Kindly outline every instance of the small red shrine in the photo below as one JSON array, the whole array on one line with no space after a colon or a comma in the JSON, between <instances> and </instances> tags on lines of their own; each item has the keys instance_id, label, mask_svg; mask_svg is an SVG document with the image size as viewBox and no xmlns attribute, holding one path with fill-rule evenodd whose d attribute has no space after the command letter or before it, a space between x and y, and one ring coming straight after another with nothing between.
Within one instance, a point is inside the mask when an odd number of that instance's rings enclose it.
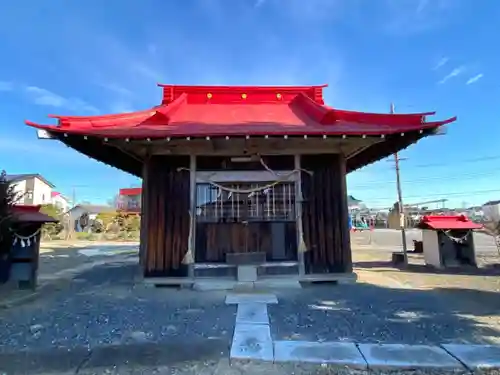
<instances>
[{"instance_id":1,"label":"small red shrine","mask_svg":"<svg viewBox=\"0 0 500 375\"><path fill-rule=\"evenodd\" d=\"M142 178L141 263L146 277L163 277L176 283L180 281L192 282L200 277L238 278L234 254L248 254L247 261L256 265L258 278L271 278L286 275L303 280L322 280L352 273L346 189L346 174L401 150L427 136L435 134L440 127L456 120L426 121L434 112L407 114L379 114L340 110L324 105L323 86L264 87L260 86L195 86L161 85L164 96L160 105L144 111L102 116L51 116L59 122L55 125L26 124L39 129L39 136L56 139L88 156Z\"/></svg>"}]
</instances>

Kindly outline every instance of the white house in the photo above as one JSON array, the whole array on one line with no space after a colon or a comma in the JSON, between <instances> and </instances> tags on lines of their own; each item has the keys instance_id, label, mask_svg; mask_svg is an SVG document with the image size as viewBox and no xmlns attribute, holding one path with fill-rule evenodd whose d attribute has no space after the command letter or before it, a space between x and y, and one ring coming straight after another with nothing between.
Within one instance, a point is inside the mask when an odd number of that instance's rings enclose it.
<instances>
[{"instance_id":1,"label":"white house","mask_svg":"<svg viewBox=\"0 0 500 375\"><path fill-rule=\"evenodd\" d=\"M52 191L51 196L51 204L53 205L63 212L68 212L71 207L69 200L64 196L60 193L55 191Z\"/></svg>"},{"instance_id":2,"label":"white house","mask_svg":"<svg viewBox=\"0 0 500 375\"><path fill-rule=\"evenodd\" d=\"M52 191L55 186L39 174L18 174L16 175L7 175L7 180L13 184L18 197L17 204L23 205L35 205L50 204L52 201Z\"/></svg>"}]
</instances>

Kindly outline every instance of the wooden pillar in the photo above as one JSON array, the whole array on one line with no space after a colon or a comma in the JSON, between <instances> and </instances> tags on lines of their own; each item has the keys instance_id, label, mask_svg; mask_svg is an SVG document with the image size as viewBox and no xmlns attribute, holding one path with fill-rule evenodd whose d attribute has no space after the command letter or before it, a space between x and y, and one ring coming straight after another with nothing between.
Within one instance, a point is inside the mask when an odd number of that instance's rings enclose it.
<instances>
[{"instance_id":1,"label":"wooden pillar","mask_svg":"<svg viewBox=\"0 0 500 375\"><path fill-rule=\"evenodd\" d=\"M196 155L190 155L190 164L189 168L190 174L190 233L191 233L189 246L192 252L192 262L189 266L188 271L188 277L194 277L194 267L196 256L195 257L196 247L196 205L196 166Z\"/></svg>"},{"instance_id":2,"label":"wooden pillar","mask_svg":"<svg viewBox=\"0 0 500 375\"><path fill-rule=\"evenodd\" d=\"M305 203L302 208L305 239L308 251L304 255L305 270L307 274L320 274L352 272L352 259L350 247L350 236L348 222L348 217L345 156L336 154L323 154L319 155L306 155L301 158L301 164L304 169L311 171L312 175L302 174L302 193L305 199Z\"/></svg>"},{"instance_id":3,"label":"wooden pillar","mask_svg":"<svg viewBox=\"0 0 500 375\"><path fill-rule=\"evenodd\" d=\"M294 169L296 170L295 189L296 201L295 199L296 227L297 246L298 256L299 276L303 276L305 274L304 251L303 253L302 245L304 238L302 218L302 207L303 197L302 193L301 172L301 157L297 153L294 157Z\"/></svg>"},{"instance_id":4,"label":"wooden pillar","mask_svg":"<svg viewBox=\"0 0 500 375\"><path fill-rule=\"evenodd\" d=\"M141 218L140 227L140 234L139 257L139 262L143 273L143 275L146 267L146 263L148 240L148 232L147 228L148 224L148 197L148 189L149 163L150 159L148 157L144 162L142 169L142 182L141 199L140 220Z\"/></svg>"},{"instance_id":5,"label":"wooden pillar","mask_svg":"<svg viewBox=\"0 0 500 375\"><path fill-rule=\"evenodd\" d=\"M345 266L345 272L352 272L353 269L352 264L352 253L350 239L350 229L348 223L349 210L348 209L347 189L346 176L346 160L344 154L339 154L338 163L339 172L340 194L340 217L341 215L340 225L342 249L342 253L345 258L343 262Z\"/></svg>"}]
</instances>

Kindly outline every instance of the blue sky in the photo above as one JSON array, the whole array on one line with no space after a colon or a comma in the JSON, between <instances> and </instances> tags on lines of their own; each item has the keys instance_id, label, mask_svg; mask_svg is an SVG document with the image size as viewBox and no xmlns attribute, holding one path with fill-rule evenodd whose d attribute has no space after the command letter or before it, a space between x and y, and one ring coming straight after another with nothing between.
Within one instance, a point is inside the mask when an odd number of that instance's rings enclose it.
<instances>
[{"instance_id":1,"label":"blue sky","mask_svg":"<svg viewBox=\"0 0 500 375\"><path fill-rule=\"evenodd\" d=\"M488 0L295 0L152 0L140 2L131 0L40 1L18 0L14 2L3 1L0 7L0 166L10 173L41 173L68 196L75 187L78 200L105 202L121 187L127 187L138 182L135 178L85 157L55 142L37 140L35 132L24 125L24 119L47 123L46 114L96 114L148 108L159 103L162 93L155 83L202 84L330 84L325 93L327 103L333 107L365 111L388 112L392 100L398 113L435 110L442 119L456 114L459 121L449 126L446 135L426 139L402 152L401 172L406 203L449 197L451 205L480 204L489 199L500 199L499 147L500 123L500 49L496 48L500 14L500 2ZM348 176L349 193L373 206L391 206L396 197L395 175L390 162L382 161Z\"/></svg>"}]
</instances>

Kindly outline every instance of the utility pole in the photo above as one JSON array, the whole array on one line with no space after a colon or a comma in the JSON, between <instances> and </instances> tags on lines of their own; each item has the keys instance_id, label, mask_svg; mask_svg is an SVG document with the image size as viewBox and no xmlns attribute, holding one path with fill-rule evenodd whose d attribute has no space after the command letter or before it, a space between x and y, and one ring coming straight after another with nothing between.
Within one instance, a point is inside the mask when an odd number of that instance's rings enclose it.
<instances>
[{"instance_id":1,"label":"utility pole","mask_svg":"<svg viewBox=\"0 0 500 375\"><path fill-rule=\"evenodd\" d=\"M72 191L72 203L73 209L76 205L76 188L77 187L73 186Z\"/></svg>"},{"instance_id":2,"label":"utility pole","mask_svg":"<svg viewBox=\"0 0 500 375\"><path fill-rule=\"evenodd\" d=\"M394 155L395 168L396 172L396 179L398 199L398 206L400 223L400 227L402 239L403 253L404 261L404 265L407 266L408 264L407 243L406 242L405 222L404 208L403 204L401 183L400 178L400 173L399 162L400 160L397 151ZM394 114L395 112L393 103L391 103L390 113Z\"/></svg>"}]
</instances>

